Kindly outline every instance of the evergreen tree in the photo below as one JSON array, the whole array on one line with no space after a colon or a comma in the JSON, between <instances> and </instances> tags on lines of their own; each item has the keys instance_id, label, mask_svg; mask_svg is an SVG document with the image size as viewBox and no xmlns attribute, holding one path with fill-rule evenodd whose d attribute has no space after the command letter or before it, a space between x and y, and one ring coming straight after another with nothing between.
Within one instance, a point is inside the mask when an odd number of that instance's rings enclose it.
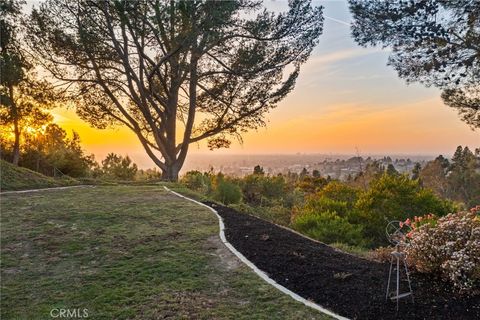
<instances>
[{"instance_id":1,"label":"evergreen tree","mask_svg":"<svg viewBox=\"0 0 480 320\"><path fill-rule=\"evenodd\" d=\"M443 90L442 97L447 105L457 110L462 120L473 128L480 127L480 59L480 1L464 0L447 1L433 0L397 0L393 1L377 0L349 0L350 8L354 18L352 29L353 38L361 45L379 45L390 48L391 52L388 63L395 68L401 78L405 78L409 82L421 82L428 86L435 86Z\"/></svg>"},{"instance_id":2,"label":"evergreen tree","mask_svg":"<svg viewBox=\"0 0 480 320\"><path fill-rule=\"evenodd\" d=\"M395 168L393 164L389 163L386 169L387 176L388 175L398 175L399 173Z\"/></svg>"},{"instance_id":3,"label":"evergreen tree","mask_svg":"<svg viewBox=\"0 0 480 320\"><path fill-rule=\"evenodd\" d=\"M412 178L413 180L418 179L419 179L420 175L420 172L422 168L421 164L418 162L416 162L414 168L412 170Z\"/></svg>"},{"instance_id":4,"label":"evergreen tree","mask_svg":"<svg viewBox=\"0 0 480 320\"><path fill-rule=\"evenodd\" d=\"M42 64L56 78L67 87L75 101L78 115L98 129L113 125L124 125L135 133L147 154L162 171L164 180L177 180L179 171L184 163L190 144L206 140L210 149L229 147L231 138L241 138L241 133L265 125L264 116L293 89L302 64L306 62L318 40L323 26L322 7L313 7L310 1L291 0L287 12L276 14L264 10L262 2L253 0L207 1L112 0L96 1L46 0L38 9L34 9L29 20L28 43Z\"/></svg>"}]
</instances>

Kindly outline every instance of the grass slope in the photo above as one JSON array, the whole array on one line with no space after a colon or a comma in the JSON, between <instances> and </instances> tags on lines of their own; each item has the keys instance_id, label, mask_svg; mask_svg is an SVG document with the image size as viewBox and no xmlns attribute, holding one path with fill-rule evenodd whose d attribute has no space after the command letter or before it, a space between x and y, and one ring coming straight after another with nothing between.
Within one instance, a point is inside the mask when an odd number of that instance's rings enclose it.
<instances>
[{"instance_id":1,"label":"grass slope","mask_svg":"<svg viewBox=\"0 0 480 320\"><path fill-rule=\"evenodd\" d=\"M0 190L3 191L16 190L29 189L53 187L72 185L79 183L75 179L68 177L57 179L51 178L26 168L15 166L3 160L0 160Z\"/></svg>"},{"instance_id":2,"label":"grass slope","mask_svg":"<svg viewBox=\"0 0 480 320\"><path fill-rule=\"evenodd\" d=\"M27 194L7 194L1 196L1 272L2 280L1 319L47 319L52 308L86 308L92 319L264 319L326 319L326 316L291 299L266 283L237 260L223 245L218 238L218 220L209 210L170 194L158 186L102 186L82 190L68 189Z\"/></svg>"}]
</instances>

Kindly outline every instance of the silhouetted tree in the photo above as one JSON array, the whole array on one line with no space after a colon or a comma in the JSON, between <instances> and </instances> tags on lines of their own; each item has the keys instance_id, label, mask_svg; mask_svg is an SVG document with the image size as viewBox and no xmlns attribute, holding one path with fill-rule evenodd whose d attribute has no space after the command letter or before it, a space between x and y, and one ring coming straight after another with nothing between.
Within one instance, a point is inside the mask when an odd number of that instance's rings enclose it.
<instances>
[{"instance_id":1,"label":"silhouetted tree","mask_svg":"<svg viewBox=\"0 0 480 320\"><path fill-rule=\"evenodd\" d=\"M434 160L436 160L441 164L442 168L446 169L450 167L450 163L449 160L442 155L440 155Z\"/></svg>"},{"instance_id":2,"label":"silhouetted tree","mask_svg":"<svg viewBox=\"0 0 480 320\"><path fill-rule=\"evenodd\" d=\"M113 124L125 125L135 133L149 156L162 171L164 179L177 180L179 171L183 164L190 144L206 139L211 149L230 146L230 137L240 138L242 132L265 125L263 116L292 90L300 70L300 65L307 60L321 33L323 22L321 7L312 7L310 1L292 0L286 13L276 14L265 11L260 1L194 1L126 0L90 1L48 0L32 12L28 41L32 49L46 69L68 86L76 101L79 116L97 128L104 128Z\"/></svg>"},{"instance_id":3,"label":"silhouetted tree","mask_svg":"<svg viewBox=\"0 0 480 320\"><path fill-rule=\"evenodd\" d=\"M399 173L395 168L393 164L389 163L386 169L387 176L388 175L398 175Z\"/></svg>"},{"instance_id":4,"label":"silhouetted tree","mask_svg":"<svg viewBox=\"0 0 480 320\"><path fill-rule=\"evenodd\" d=\"M24 77L24 66L25 64L16 47L14 39L16 26L13 20L20 15L21 10L19 2L14 1L4 1L0 6L0 73L0 85L1 83L0 92L1 120L3 124L13 123L15 139L13 153L13 164L18 165L19 158L20 130L18 122L18 112L14 97L14 87L20 83Z\"/></svg>"},{"instance_id":5,"label":"silhouetted tree","mask_svg":"<svg viewBox=\"0 0 480 320\"><path fill-rule=\"evenodd\" d=\"M308 170L304 167L301 171L299 175L300 179L304 178L309 175L309 174Z\"/></svg>"},{"instance_id":6,"label":"silhouetted tree","mask_svg":"<svg viewBox=\"0 0 480 320\"><path fill-rule=\"evenodd\" d=\"M32 65L26 58L20 45L20 22L22 1L6 0L0 3L0 123L3 133L13 130L14 141L11 160L13 164L18 165L20 158L21 137L23 129L28 127L32 129L43 125L49 122L51 116L42 110L52 106L53 90L51 86L45 81L39 81L35 79L35 74L32 70Z\"/></svg>"},{"instance_id":7,"label":"silhouetted tree","mask_svg":"<svg viewBox=\"0 0 480 320\"><path fill-rule=\"evenodd\" d=\"M454 199L462 201L469 207L479 204L480 198L480 157L476 156L466 145L463 149L462 146L458 146L451 160L450 171L447 178L450 190L449 191L449 196Z\"/></svg>"},{"instance_id":8,"label":"silhouetted tree","mask_svg":"<svg viewBox=\"0 0 480 320\"><path fill-rule=\"evenodd\" d=\"M412 174L411 178L414 179L412 180L419 179L421 170L422 168L421 164L418 162L416 162L413 169L412 170Z\"/></svg>"},{"instance_id":9,"label":"silhouetted tree","mask_svg":"<svg viewBox=\"0 0 480 320\"><path fill-rule=\"evenodd\" d=\"M106 158L102 162L102 170L105 176L116 179L127 180L133 180L138 169L137 165L127 156L123 157L114 153L109 153Z\"/></svg>"},{"instance_id":10,"label":"silhouetted tree","mask_svg":"<svg viewBox=\"0 0 480 320\"><path fill-rule=\"evenodd\" d=\"M264 175L264 171L263 167L259 166L261 165L257 165L254 167L253 174L258 175Z\"/></svg>"},{"instance_id":11,"label":"silhouetted tree","mask_svg":"<svg viewBox=\"0 0 480 320\"><path fill-rule=\"evenodd\" d=\"M448 197L448 183L446 173L447 175L447 168L444 167L442 160L438 157L434 160L429 162L420 170L419 175L419 179L423 187L428 188L432 190L439 196L444 198Z\"/></svg>"},{"instance_id":12,"label":"silhouetted tree","mask_svg":"<svg viewBox=\"0 0 480 320\"><path fill-rule=\"evenodd\" d=\"M66 131L56 124L51 122L52 118L48 113L48 122L32 123L28 126L29 130L25 130L21 133L22 141L18 165L51 176L51 175L64 174L73 177L84 177L90 174L93 168L98 165L95 161L93 155L86 155L80 144L80 137L74 130L71 138L67 137ZM5 139L2 135L2 151L0 155L2 159L8 159L12 158L14 148L12 139ZM39 119L31 116L27 118L32 121Z\"/></svg>"},{"instance_id":13,"label":"silhouetted tree","mask_svg":"<svg viewBox=\"0 0 480 320\"><path fill-rule=\"evenodd\" d=\"M457 109L462 119L473 128L480 128L480 90L478 85L480 80L480 2L472 0L396 0L392 1L376 0L349 0L351 11L354 17L354 22L352 26L352 34L358 44L365 46L379 44L392 50L388 63L396 69L400 77L405 78L409 83L418 81L430 86L436 86L443 90L442 97L446 104Z\"/></svg>"},{"instance_id":14,"label":"silhouetted tree","mask_svg":"<svg viewBox=\"0 0 480 320\"><path fill-rule=\"evenodd\" d=\"M366 190L372 180L376 179L383 175L385 171L385 167L377 160L372 161L367 163L366 167L365 167L364 171L359 172L355 177L351 185L358 187L362 187Z\"/></svg>"}]
</instances>

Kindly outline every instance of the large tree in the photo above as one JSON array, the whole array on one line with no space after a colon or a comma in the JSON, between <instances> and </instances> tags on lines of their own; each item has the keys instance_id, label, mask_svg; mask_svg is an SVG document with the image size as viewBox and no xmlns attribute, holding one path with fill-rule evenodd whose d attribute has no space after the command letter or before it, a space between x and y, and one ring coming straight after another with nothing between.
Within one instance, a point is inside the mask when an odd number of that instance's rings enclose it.
<instances>
[{"instance_id":1,"label":"large tree","mask_svg":"<svg viewBox=\"0 0 480 320\"><path fill-rule=\"evenodd\" d=\"M240 138L240 134L263 125L266 112L273 107L293 89L301 65L308 58L322 31L322 7L312 7L310 1L291 0L287 12L276 14L266 11L260 1L242 0L235 1L85 0L48 0L37 9L32 11L29 42L34 55L41 57L42 66L67 85L81 117L97 128L120 124L127 126L135 133L149 156L161 170L165 179L176 180L183 164L190 144L206 139L210 148L228 147L231 137Z\"/></svg>"},{"instance_id":2,"label":"large tree","mask_svg":"<svg viewBox=\"0 0 480 320\"><path fill-rule=\"evenodd\" d=\"M352 28L353 37L361 45L381 45L391 49L391 54L388 63L396 69L400 77L404 78L409 82L419 81L429 86L435 86L443 90L442 97L447 105L456 109L462 119L473 128L480 128L480 1L476 0L349 0L351 11L354 17Z\"/></svg>"}]
</instances>

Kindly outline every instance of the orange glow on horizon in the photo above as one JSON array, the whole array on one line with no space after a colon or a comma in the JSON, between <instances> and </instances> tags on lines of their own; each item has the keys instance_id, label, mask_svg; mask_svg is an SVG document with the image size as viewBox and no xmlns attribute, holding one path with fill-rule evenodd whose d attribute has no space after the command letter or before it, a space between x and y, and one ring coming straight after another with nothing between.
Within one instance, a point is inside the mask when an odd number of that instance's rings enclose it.
<instances>
[{"instance_id":1,"label":"orange glow on horizon","mask_svg":"<svg viewBox=\"0 0 480 320\"><path fill-rule=\"evenodd\" d=\"M480 137L477 132L471 130L459 120L455 112L444 106L439 97L423 101L391 108L376 109L361 105L336 105L325 108L319 107L317 113L309 115L298 113L296 117L284 118L279 114L295 107L283 103L268 116L270 120L267 127L245 134L243 146L235 141L230 149L213 151L218 154L223 153L265 154L270 153L333 153L354 154L356 146L365 154L448 154L452 154L457 145L468 145L472 148L480 146ZM141 167L153 167L153 162L148 158L134 134L124 127L102 130L94 129L77 117L72 109L55 109L54 114L55 121L70 134L73 129L80 134L82 145L88 153L95 153L97 160L102 160L108 152L130 155ZM190 153L211 153L203 143L191 145Z\"/></svg>"}]
</instances>

